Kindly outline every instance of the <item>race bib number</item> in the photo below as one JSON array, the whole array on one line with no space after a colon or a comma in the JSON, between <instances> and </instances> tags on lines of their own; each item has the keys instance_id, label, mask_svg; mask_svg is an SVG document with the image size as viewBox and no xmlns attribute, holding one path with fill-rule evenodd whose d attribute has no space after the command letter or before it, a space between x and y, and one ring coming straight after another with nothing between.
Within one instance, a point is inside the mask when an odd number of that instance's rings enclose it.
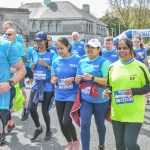
<instances>
[{"instance_id":1,"label":"race bib number","mask_svg":"<svg viewBox=\"0 0 150 150\"><path fill-rule=\"evenodd\" d=\"M133 103L134 101L132 96L130 95L125 95L126 90L120 90L118 91L114 91L114 93L116 104L120 104L129 103Z\"/></svg>"},{"instance_id":2,"label":"race bib number","mask_svg":"<svg viewBox=\"0 0 150 150\"><path fill-rule=\"evenodd\" d=\"M66 79L61 79L58 83L58 88L62 90L71 89L73 89L73 84L67 85L66 85L64 81Z\"/></svg>"},{"instance_id":3,"label":"race bib number","mask_svg":"<svg viewBox=\"0 0 150 150\"><path fill-rule=\"evenodd\" d=\"M78 55L78 51L76 50L72 50L72 52L74 55Z\"/></svg>"},{"instance_id":4,"label":"race bib number","mask_svg":"<svg viewBox=\"0 0 150 150\"><path fill-rule=\"evenodd\" d=\"M90 95L91 87L90 85L89 87L87 87L81 90L82 93L88 95Z\"/></svg>"},{"instance_id":5,"label":"race bib number","mask_svg":"<svg viewBox=\"0 0 150 150\"><path fill-rule=\"evenodd\" d=\"M46 74L42 71L34 71L33 76L34 80L46 80Z\"/></svg>"}]
</instances>

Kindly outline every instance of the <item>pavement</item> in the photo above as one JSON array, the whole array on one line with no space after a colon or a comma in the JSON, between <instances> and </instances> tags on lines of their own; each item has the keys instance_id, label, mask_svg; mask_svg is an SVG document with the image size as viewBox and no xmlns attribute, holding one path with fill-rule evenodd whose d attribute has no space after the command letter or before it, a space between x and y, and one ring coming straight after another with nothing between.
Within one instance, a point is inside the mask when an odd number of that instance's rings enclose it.
<instances>
[{"instance_id":1,"label":"pavement","mask_svg":"<svg viewBox=\"0 0 150 150\"><path fill-rule=\"evenodd\" d=\"M62 134L60 129L56 112L55 105L53 107L50 111L51 121L51 128L53 133L53 137L51 141L44 141L45 131L45 125L42 114L40 105L39 103L38 109L40 121L42 125L44 131L39 137L37 141L33 142L30 141L30 137L33 133L35 130L35 126L30 115L27 121L21 121L21 111L16 113L17 112L13 112L12 115L13 119L15 123L16 127L6 138L6 144L2 146L4 150L64 150L65 147L67 143ZM141 150L150 150L150 105L146 105L145 121L140 132L139 139L138 137L138 142L141 148ZM113 132L111 123L110 123L106 121L106 130L107 128L106 135L106 140L105 144L106 148L105 150L115 150L115 144ZM94 120L92 117L91 134L90 150L97 150L98 141L98 137ZM80 129L79 127L75 125L77 130L77 134L80 141ZM26 89L26 91L29 98L30 90L30 89Z\"/></svg>"}]
</instances>

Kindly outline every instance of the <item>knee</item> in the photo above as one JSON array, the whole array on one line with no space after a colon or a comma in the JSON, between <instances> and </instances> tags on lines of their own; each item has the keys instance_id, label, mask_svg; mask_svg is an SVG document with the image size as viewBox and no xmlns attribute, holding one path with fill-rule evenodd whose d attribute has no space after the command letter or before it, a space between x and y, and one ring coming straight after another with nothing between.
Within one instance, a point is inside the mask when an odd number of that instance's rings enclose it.
<instances>
[{"instance_id":1,"label":"knee","mask_svg":"<svg viewBox=\"0 0 150 150\"><path fill-rule=\"evenodd\" d=\"M90 128L90 123L88 123L85 121L81 121L81 129L84 130L89 130Z\"/></svg>"},{"instance_id":2,"label":"knee","mask_svg":"<svg viewBox=\"0 0 150 150\"><path fill-rule=\"evenodd\" d=\"M63 120L62 125L66 128L70 126L71 124L72 126L72 124L71 120Z\"/></svg>"},{"instance_id":3,"label":"knee","mask_svg":"<svg viewBox=\"0 0 150 150\"><path fill-rule=\"evenodd\" d=\"M36 111L36 107L35 109L34 105L29 105L29 110L31 113Z\"/></svg>"},{"instance_id":4,"label":"knee","mask_svg":"<svg viewBox=\"0 0 150 150\"><path fill-rule=\"evenodd\" d=\"M133 150L138 148L136 148L137 146L136 141L135 141L131 138L127 137L129 138L126 138L124 142L125 142L125 145L128 150Z\"/></svg>"}]
</instances>

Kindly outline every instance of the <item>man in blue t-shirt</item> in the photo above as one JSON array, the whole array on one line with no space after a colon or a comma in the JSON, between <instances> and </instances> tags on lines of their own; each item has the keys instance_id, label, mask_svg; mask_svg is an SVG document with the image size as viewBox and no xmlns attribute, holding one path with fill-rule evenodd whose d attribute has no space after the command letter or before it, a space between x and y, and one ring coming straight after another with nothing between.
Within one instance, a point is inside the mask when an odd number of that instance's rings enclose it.
<instances>
[{"instance_id":1,"label":"man in blue t-shirt","mask_svg":"<svg viewBox=\"0 0 150 150\"><path fill-rule=\"evenodd\" d=\"M5 140L5 133L4 126L7 124L9 111L10 99L10 89L14 87L15 84L21 80L24 76L26 72L24 65L19 55L18 54L16 47L10 42L9 42L6 40L0 39L0 67L2 71L0 71L0 117L3 123L3 132L0 137L0 144L3 144ZM11 64L17 70L15 75L10 79L10 72L9 72Z\"/></svg>"},{"instance_id":2,"label":"man in blue t-shirt","mask_svg":"<svg viewBox=\"0 0 150 150\"><path fill-rule=\"evenodd\" d=\"M49 45L50 50L53 50L57 55L57 49L55 45L53 43L52 37L48 35L47 37L48 43L48 47Z\"/></svg>"},{"instance_id":3,"label":"man in blue t-shirt","mask_svg":"<svg viewBox=\"0 0 150 150\"><path fill-rule=\"evenodd\" d=\"M114 47L113 38L110 36L109 36L105 38L104 41L104 47L106 48L102 48L102 56L108 60L109 60L110 63L113 63L119 59L119 57L117 51Z\"/></svg>"},{"instance_id":4,"label":"man in blue t-shirt","mask_svg":"<svg viewBox=\"0 0 150 150\"><path fill-rule=\"evenodd\" d=\"M82 40L81 42L79 38L79 33L77 32L73 32L72 35L73 42L72 40L71 45L71 51L72 53L80 56L81 58L84 54L85 56L85 44Z\"/></svg>"},{"instance_id":5,"label":"man in blue t-shirt","mask_svg":"<svg viewBox=\"0 0 150 150\"><path fill-rule=\"evenodd\" d=\"M15 27L12 21L6 21L5 23L4 21L3 28L4 33L5 33L7 33L5 32L9 29L14 29L15 31ZM24 42L22 36L18 34L16 34L15 41L19 42L20 43L24 46ZM5 39L7 39L6 35L4 34L3 37Z\"/></svg>"}]
</instances>

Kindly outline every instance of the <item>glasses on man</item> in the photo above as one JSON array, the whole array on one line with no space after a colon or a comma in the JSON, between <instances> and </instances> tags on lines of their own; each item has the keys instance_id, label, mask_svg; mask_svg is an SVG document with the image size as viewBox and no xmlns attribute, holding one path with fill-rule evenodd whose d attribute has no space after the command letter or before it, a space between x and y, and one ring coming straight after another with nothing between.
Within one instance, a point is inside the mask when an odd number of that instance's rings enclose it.
<instances>
[{"instance_id":1,"label":"glasses on man","mask_svg":"<svg viewBox=\"0 0 150 150\"><path fill-rule=\"evenodd\" d=\"M8 33L6 33L6 36L12 36L14 34Z\"/></svg>"}]
</instances>

